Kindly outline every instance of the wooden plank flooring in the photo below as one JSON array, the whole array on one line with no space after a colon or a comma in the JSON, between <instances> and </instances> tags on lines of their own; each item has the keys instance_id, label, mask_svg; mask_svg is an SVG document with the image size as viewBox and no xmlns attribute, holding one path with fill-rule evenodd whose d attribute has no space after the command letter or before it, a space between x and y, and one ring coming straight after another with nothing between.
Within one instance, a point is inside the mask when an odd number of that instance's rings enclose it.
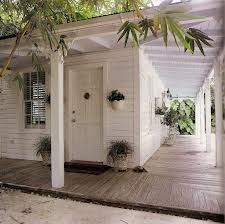
<instances>
[{"instance_id":1,"label":"wooden plank flooring","mask_svg":"<svg viewBox=\"0 0 225 224\"><path fill-rule=\"evenodd\" d=\"M148 205L152 205L193 210L213 213L218 214L223 214L224 209L223 194L223 174L222 169L214 168L214 152L208 153L204 152L204 147L200 144L198 139L194 137L179 137L175 145L171 147L166 146L162 146L145 165L149 173L136 173L130 170L125 173L116 173L110 170L98 176L89 174L71 173L65 173L65 186L60 191L73 193L80 196L102 199L114 202L119 201L134 203L140 203ZM0 182L24 185L46 189L51 189L50 170L48 167L44 167L40 162L8 159L0 159Z\"/></svg>"}]
</instances>

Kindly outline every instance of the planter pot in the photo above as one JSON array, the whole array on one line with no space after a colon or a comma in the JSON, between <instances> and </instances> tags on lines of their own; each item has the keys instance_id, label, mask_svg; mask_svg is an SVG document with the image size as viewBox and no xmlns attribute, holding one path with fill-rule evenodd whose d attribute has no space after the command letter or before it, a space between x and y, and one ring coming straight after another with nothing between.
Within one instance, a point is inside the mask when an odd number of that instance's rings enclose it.
<instances>
[{"instance_id":1,"label":"planter pot","mask_svg":"<svg viewBox=\"0 0 225 224\"><path fill-rule=\"evenodd\" d=\"M164 144L170 146L171 146L175 143L178 133L177 129L173 127L171 127L170 126L168 135L165 139L165 140Z\"/></svg>"},{"instance_id":2,"label":"planter pot","mask_svg":"<svg viewBox=\"0 0 225 224\"><path fill-rule=\"evenodd\" d=\"M43 162L43 164L46 165L46 166L51 164L51 152L47 151L43 151L42 153L41 151L41 155Z\"/></svg>"},{"instance_id":3,"label":"planter pot","mask_svg":"<svg viewBox=\"0 0 225 224\"><path fill-rule=\"evenodd\" d=\"M168 137L166 137L164 144L165 145L171 146L175 143L177 135L178 134L169 134Z\"/></svg>"},{"instance_id":4,"label":"planter pot","mask_svg":"<svg viewBox=\"0 0 225 224\"><path fill-rule=\"evenodd\" d=\"M114 100L116 101L111 102L111 105L114 110L122 111L124 108L124 100L119 100L121 101Z\"/></svg>"},{"instance_id":5,"label":"planter pot","mask_svg":"<svg viewBox=\"0 0 225 224\"><path fill-rule=\"evenodd\" d=\"M126 171L128 166L128 161L127 156L118 156L114 162L114 170L118 172L119 171Z\"/></svg>"}]
</instances>

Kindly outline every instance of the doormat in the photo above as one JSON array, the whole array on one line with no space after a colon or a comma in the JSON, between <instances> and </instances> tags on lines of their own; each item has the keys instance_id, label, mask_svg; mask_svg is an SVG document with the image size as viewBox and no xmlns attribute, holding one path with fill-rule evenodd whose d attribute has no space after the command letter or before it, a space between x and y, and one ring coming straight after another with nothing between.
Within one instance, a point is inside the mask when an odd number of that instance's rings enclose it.
<instances>
[{"instance_id":1,"label":"doormat","mask_svg":"<svg viewBox=\"0 0 225 224\"><path fill-rule=\"evenodd\" d=\"M67 162L64 164L65 172L83 173L88 174L98 175L102 174L111 168L111 167L105 165L89 164L85 164L74 162Z\"/></svg>"}]
</instances>

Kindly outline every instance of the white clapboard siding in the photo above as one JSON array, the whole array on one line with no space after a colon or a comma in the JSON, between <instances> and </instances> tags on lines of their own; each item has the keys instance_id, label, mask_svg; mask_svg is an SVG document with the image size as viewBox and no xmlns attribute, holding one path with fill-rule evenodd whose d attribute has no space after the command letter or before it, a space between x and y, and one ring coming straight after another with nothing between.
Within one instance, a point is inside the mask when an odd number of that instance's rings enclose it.
<instances>
[{"instance_id":1,"label":"white clapboard siding","mask_svg":"<svg viewBox=\"0 0 225 224\"><path fill-rule=\"evenodd\" d=\"M98 63L102 63L106 64L107 68L107 77L105 77L103 85L106 90L103 100L105 100L104 107L105 114L106 118L103 122L104 130L104 144L103 153L105 156L105 160L106 162L107 148L112 140L126 140L132 144L135 150L135 155L132 159L130 166L138 165L139 143L134 141L135 129L135 120L134 115L135 111L134 98L135 98L134 93L135 92L134 77L139 74L135 72L136 60L139 60L136 57L138 50L139 49L127 48L125 49L119 49L100 52L83 54L78 56L70 57L65 60L65 69L70 66L79 66L84 67L91 64ZM123 111L115 111L112 109L110 104L107 100L107 96L111 91L117 89L125 95L125 106ZM66 153L66 159L67 161L69 156L68 147L68 140L65 141ZM66 105L65 110L66 110L65 117L69 115L68 106L68 100L65 101ZM69 129L65 128L65 138L67 138ZM65 118L66 126L68 126L68 119ZM66 80L66 89L68 85Z\"/></svg>"},{"instance_id":2,"label":"white clapboard siding","mask_svg":"<svg viewBox=\"0 0 225 224\"><path fill-rule=\"evenodd\" d=\"M164 87L156 72L151 63L141 50L139 52L139 66L140 88L140 146L140 164L143 165L154 153L158 149L162 143L165 135L164 127L161 124L160 117L155 115L155 97L162 97L162 92L164 91Z\"/></svg>"},{"instance_id":3,"label":"white clapboard siding","mask_svg":"<svg viewBox=\"0 0 225 224\"><path fill-rule=\"evenodd\" d=\"M20 110L23 105L18 103L18 96L21 95L19 91L11 80L9 76L5 76L0 83L1 94L0 92L0 137L1 141L0 156L4 158L12 158L21 159L34 160L39 159L36 157L36 153L34 145L39 136L43 134L44 129L36 130L35 129L35 133L32 133L32 130L25 130L19 127L19 119L22 119L22 114L18 114Z\"/></svg>"},{"instance_id":4,"label":"white clapboard siding","mask_svg":"<svg viewBox=\"0 0 225 224\"><path fill-rule=\"evenodd\" d=\"M65 60L65 78L64 99L65 117L65 154L67 162L70 158L68 138L69 134L69 124L70 120L68 120L70 111L68 111L68 79L67 68L79 66L85 67L95 63L104 63L107 67L107 75L103 84L106 91L104 94L104 106L105 116L103 124L104 128L104 147L102 152L106 162L107 148L111 141L116 140L126 140L131 143L134 148L134 155L131 160L130 166L140 165L140 112L139 101L140 101L138 93L140 91L139 80L139 74L138 63L139 57L137 48L128 48L124 49L118 49L101 52L89 53L73 56L68 56ZM18 90L8 85L6 81L2 81L1 86L4 90L0 97L0 126L1 156L4 157L22 159L37 159L34 147L36 141L42 134L50 134L50 116L47 116L48 129L45 130L41 129L33 131L31 130L24 130L19 126L21 114L18 114L22 105L18 105ZM107 96L112 89L117 89L125 95L125 107L123 111L116 111L112 110L110 103L107 103ZM148 141L143 145L143 155L149 155L147 150L144 149L149 142L151 146L156 146L160 143L153 135L153 130L151 130L152 134L151 135L155 142L152 144L152 140ZM153 117L147 113L147 106L146 102L142 101L145 109L143 109L143 118L152 124ZM145 139L149 139L148 127L144 127L144 121L142 137L146 135ZM157 121L154 121L154 125L156 126ZM49 109L45 112L49 114ZM49 75L47 80L50 80ZM150 68L146 68L148 71ZM145 99L149 97L147 95Z\"/></svg>"}]
</instances>

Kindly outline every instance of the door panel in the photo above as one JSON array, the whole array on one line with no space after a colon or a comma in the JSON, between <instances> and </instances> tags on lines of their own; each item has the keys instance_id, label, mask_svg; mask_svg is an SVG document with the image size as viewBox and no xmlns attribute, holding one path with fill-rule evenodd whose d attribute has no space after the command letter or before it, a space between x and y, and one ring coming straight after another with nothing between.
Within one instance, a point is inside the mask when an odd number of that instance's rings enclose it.
<instances>
[{"instance_id":1,"label":"door panel","mask_svg":"<svg viewBox=\"0 0 225 224\"><path fill-rule=\"evenodd\" d=\"M72 92L72 117L72 159L76 160L103 162L102 139L102 128L103 113L102 94L103 76L102 68L92 68L79 71L75 71L72 79L73 85ZM90 94L89 100L84 98L85 92Z\"/></svg>"}]
</instances>

